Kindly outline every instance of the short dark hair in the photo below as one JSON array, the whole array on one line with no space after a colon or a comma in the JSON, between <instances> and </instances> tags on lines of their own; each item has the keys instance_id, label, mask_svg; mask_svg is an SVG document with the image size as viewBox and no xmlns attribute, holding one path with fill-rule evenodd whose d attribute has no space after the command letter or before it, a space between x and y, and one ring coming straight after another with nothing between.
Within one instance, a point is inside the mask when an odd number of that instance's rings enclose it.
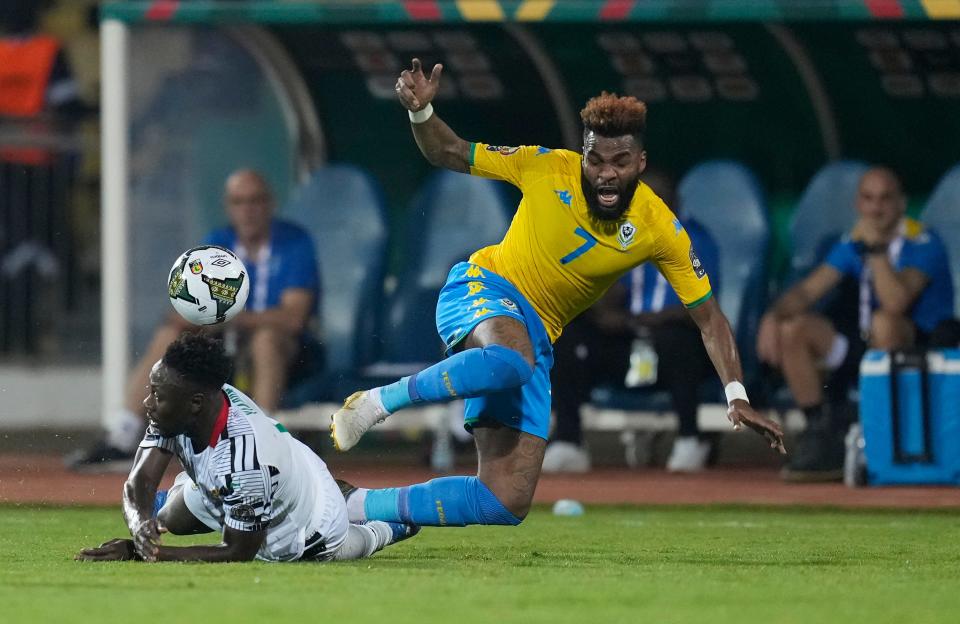
<instances>
[{"instance_id":1,"label":"short dark hair","mask_svg":"<svg viewBox=\"0 0 960 624\"><path fill-rule=\"evenodd\" d=\"M214 390L218 389L228 382L233 372L233 362L226 352L222 341L202 332L185 332L167 348L163 357L163 363L178 373L181 377L206 389Z\"/></svg>"},{"instance_id":2,"label":"short dark hair","mask_svg":"<svg viewBox=\"0 0 960 624\"><path fill-rule=\"evenodd\" d=\"M642 146L646 125L647 105L633 96L622 96L604 91L600 95L590 99L580 113L581 119L585 129L605 137L617 137L625 135L633 135Z\"/></svg>"}]
</instances>

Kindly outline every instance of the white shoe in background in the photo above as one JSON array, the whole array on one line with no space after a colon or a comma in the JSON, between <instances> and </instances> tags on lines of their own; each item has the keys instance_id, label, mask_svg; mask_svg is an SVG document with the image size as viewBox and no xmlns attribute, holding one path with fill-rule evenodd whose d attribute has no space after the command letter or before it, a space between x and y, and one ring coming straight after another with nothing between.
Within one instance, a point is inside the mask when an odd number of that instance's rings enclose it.
<instances>
[{"instance_id":1,"label":"white shoe in background","mask_svg":"<svg viewBox=\"0 0 960 624\"><path fill-rule=\"evenodd\" d=\"M542 473L585 473L589 471L591 466L590 457L587 451L581 447L570 442L554 441L547 446L542 467Z\"/></svg>"},{"instance_id":2,"label":"white shoe in background","mask_svg":"<svg viewBox=\"0 0 960 624\"><path fill-rule=\"evenodd\" d=\"M706 466L711 447L709 442L701 440L696 436L676 437L666 467L669 472L698 472L703 470Z\"/></svg>"}]
</instances>

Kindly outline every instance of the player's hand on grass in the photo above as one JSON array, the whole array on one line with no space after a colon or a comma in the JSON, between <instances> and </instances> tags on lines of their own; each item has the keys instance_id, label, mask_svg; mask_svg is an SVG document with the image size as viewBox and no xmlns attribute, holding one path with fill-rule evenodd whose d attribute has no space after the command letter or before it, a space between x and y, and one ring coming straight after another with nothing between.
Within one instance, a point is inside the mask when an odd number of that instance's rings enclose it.
<instances>
[{"instance_id":1,"label":"player's hand on grass","mask_svg":"<svg viewBox=\"0 0 960 624\"><path fill-rule=\"evenodd\" d=\"M75 556L75 560L82 561L116 561L137 560L141 558L137 554L133 540L129 539L116 538L102 544L98 547L84 549Z\"/></svg>"},{"instance_id":2,"label":"player's hand on grass","mask_svg":"<svg viewBox=\"0 0 960 624\"><path fill-rule=\"evenodd\" d=\"M772 448L777 450L782 454L786 454L783 438L783 431L778 424L756 412L746 401L735 399L733 403L728 409L727 415L736 430L740 430L744 425L766 438Z\"/></svg>"},{"instance_id":3,"label":"player's hand on grass","mask_svg":"<svg viewBox=\"0 0 960 624\"><path fill-rule=\"evenodd\" d=\"M402 71L395 87L400 102L408 111L417 112L426 107L434 98L438 90L443 67L441 64L435 64L428 79L423 72L419 58L413 58L412 63L412 69Z\"/></svg>"},{"instance_id":4,"label":"player's hand on grass","mask_svg":"<svg viewBox=\"0 0 960 624\"><path fill-rule=\"evenodd\" d=\"M152 518L140 523L133 534L133 542L137 553L146 561L152 562L157 560L157 556L159 552L160 538L160 528L156 519Z\"/></svg>"}]
</instances>

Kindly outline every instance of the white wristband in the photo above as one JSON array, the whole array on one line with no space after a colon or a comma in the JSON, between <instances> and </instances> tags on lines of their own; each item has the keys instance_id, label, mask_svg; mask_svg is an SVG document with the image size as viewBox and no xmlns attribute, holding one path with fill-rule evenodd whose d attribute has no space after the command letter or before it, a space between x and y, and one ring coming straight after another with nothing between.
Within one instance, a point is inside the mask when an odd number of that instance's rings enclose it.
<instances>
[{"instance_id":1,"label":"white wristband","mask_svg":"<svg viewBox=\"0 0 960 624\"><path fill-rule=\"evenodd\" d=\"M740 381L733 381L725 386L725 394L728 402L728 406L732 406L734 399L740 399L749 403L745 387Z\"/></svg>"},{"instance_id":2,"label":"white wristband","mask_svg":"<svg viewBox=\"0 0 960 624\"><path fill-rule=\"evenodd\" d=\"M418 124L426 122L433 114L433 108L431 103L429 103L421 110L416 112L408 111L410 122L414 124Z\"/></svg>"}]
</instances>

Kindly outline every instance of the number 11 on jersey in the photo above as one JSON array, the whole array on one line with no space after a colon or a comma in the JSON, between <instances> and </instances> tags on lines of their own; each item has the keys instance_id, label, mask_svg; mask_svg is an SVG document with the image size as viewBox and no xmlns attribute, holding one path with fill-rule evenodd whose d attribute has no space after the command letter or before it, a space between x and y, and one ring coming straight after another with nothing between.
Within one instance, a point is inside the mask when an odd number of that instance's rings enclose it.
<instances>
[{"instance_id":1,"label":"number 11 on jersey","mask_svg":"<svg viewBox=\"0 0 960 624\"><path fill-rule=\"evenodd\" d=\"M560 263L566 265L588 251L597 244L597 239L592 235L581 227L577 227L574 233L585 240L583 244L562 258L560 259Z\"/></svg>"}]
</instances>

